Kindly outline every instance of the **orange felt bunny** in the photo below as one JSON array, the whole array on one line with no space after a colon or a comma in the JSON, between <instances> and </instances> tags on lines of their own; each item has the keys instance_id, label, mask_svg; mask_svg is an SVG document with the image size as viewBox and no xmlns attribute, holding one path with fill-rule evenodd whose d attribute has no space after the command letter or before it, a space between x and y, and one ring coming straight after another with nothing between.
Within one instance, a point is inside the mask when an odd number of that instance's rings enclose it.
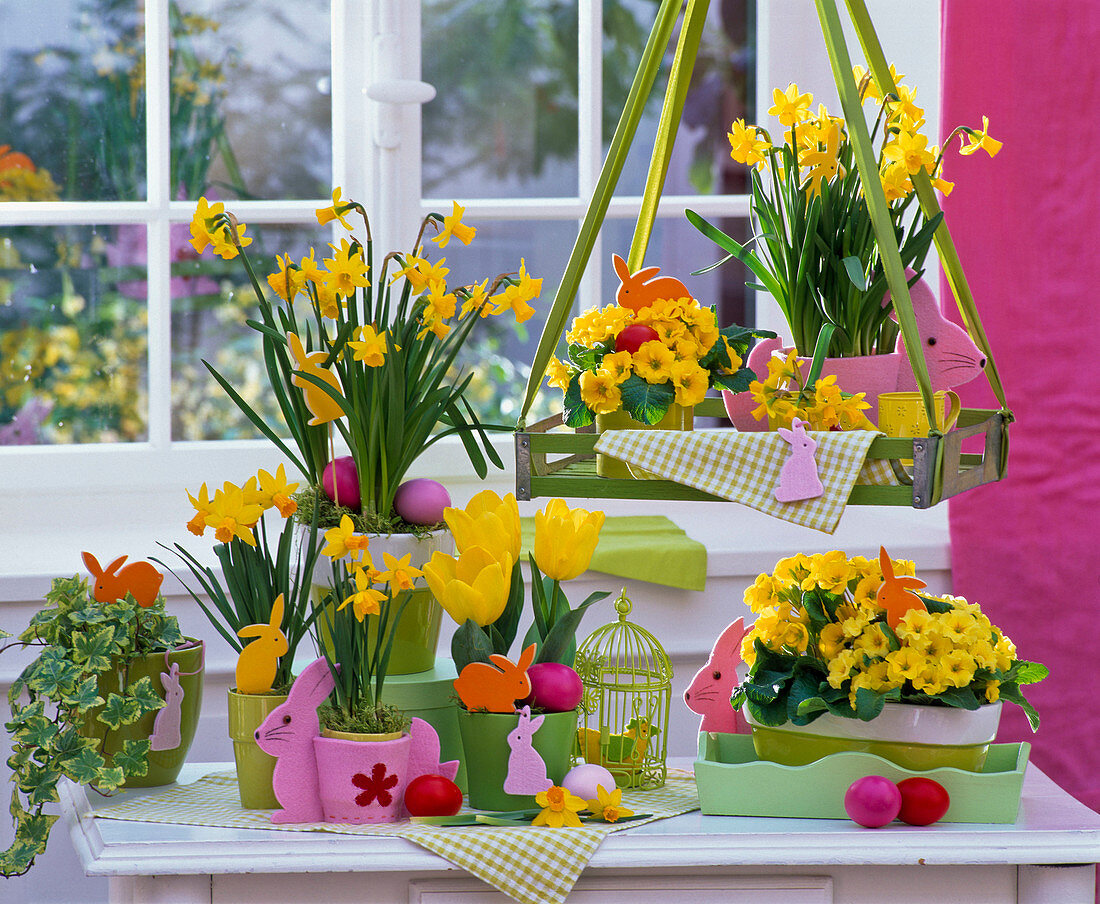
<instances>
[{"instance_id":1,"label":"orange felt bunny","mask_svg":"<svg viewBox=\"0 0 1100 904\"><path fill-rule=\"evenodd\" d=\"M892 563L884 547L880 547L880 563L884 579L876 594L876 603L886 611L887 623L891 629L896 629L905 613L912 609L926 610L925 604L913 590L927 587L926 582L915 577L905 576L895 576Z\"/></svg>"},{"instance_id":2,"label":"orange felt bunny","mask_svg":"<svg viewBox=\"0 0 1100 904\"><path fill-rule=\"evenodd\" d=\"M673 300L692 297L690 292L679 279L671 277L662 277L653 279L660 271L660 267L647 267L631 275L627 263L616 253L613 257L614 268L620 280L620 285L617 291L616 300L619 305L636 311L649 307L659 299Z\"/></svg>"},{"instance_id":3,"label":"orange felt bunny","mask_svg":"<svg viewBox=\"0 0 1100 904\"><path fill-rule=\"evenodd\" d=\"M497 654L490 655L492 665L481 662L472 662L466 665L454 683L455 690L468 711L485 710L496 713L514 713L516 701L527 697L531 690L530 681L527 671L535 656L536 645L532 644L521 652L518 663L513 663L505 656Z\"/></svg>"},{"instance_id":4,"label":"orange felt bunny","mask_svg":"<svg viewBox=\"0 0 1100 904\"><path fill-rule=\"evenodd\" d=\"M131 563L122 567L128 556L123 556L113 561L104 569L90 552L82 552L82 559L95 580L93 595L95 600L102 603L120 602L128 592L141 607L148 608L154 604L163 581L163 575L154 568L150 563L143 561Z\"/></svg>"}]
</instances>

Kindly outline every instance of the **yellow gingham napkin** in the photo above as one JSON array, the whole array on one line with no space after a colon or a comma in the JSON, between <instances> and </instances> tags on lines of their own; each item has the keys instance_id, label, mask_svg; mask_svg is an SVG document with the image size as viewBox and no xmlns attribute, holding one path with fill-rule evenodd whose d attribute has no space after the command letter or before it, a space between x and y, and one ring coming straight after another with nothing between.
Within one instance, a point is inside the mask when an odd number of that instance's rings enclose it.
<instances>
[{"instance_id":1,"label":"yellow gingham napkin","mask_svg":"<svg viewBox=\"0 0 1100 904\"><path fill-rule=\"evenodd\" d=\"M623 804L636 812L653 814L651 818L618 824L588 823L580 828L512 827L478 827L444 828L404 822L380 825L311 824L277 825L270 823L270 810L244 810L240 805L235 772L212 773L188 785L178 785L96 809L94 816L110 819L221 827L292 831L316 831L343 834L399 836L430 850L485 881L522 904L564 901L606 834L700 808L693 775L683 770L670 770L665 787L651 791L624 791Z\"/></svg>"},{"instance_id":2,"label":"yellow gingham napkin","mask_svg":"<svg viewBox=\"0 0 1100 904\"><path fill-rule=\"evenodd\" d=\"M818 444L815 456L824 494L812 499L783 503L774 498L782 467L789 456L790 446L774 431L749 432L721 429L684 432L660 430L606 430L595 445L595 450L652 473L654 477L674 481L753 508L772 516L829 533L834 533L854 484L890 485L897 482L887 460L865 460L868 447L879 434L868 430L810 432Z\"/></svg>"}]
</instances>

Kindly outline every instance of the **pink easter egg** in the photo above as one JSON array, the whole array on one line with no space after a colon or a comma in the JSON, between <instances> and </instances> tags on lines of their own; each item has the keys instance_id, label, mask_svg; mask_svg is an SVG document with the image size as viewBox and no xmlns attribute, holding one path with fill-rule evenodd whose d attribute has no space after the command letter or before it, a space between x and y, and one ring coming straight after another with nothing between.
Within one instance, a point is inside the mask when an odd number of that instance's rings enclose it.
<instances>
[{"instance_id":1,"label":"pink easter egg","mask_svg":"<svg viewBox=\"0 0 1100 904\"><path fill-rule=\"evenodd\" d=\"M324 491L328 498L334 501L338 500L339 504L356 511L360 509L361 502L358 476L354 460L350 455L336 458L327 464L322 475L322 483Z\"/></svg>"},{"instance_id":2,"label":"pink easter egg","mask_svg":"<svg viewBox=\"0 0 1100 904\"><path fill-rule=\"evenodd\" d=\"M394 511L407 522L420 525L431 525L442 521L444 510L451 505L451 498L446 488L437 481L427 478L417 478L405 482L398 487L394 497Z\"/></svg>"},{"instance_id":3,"label":"pink easter egg","mask_svg":"<svg viewBox=\"0 0 1100 904\"><path fill-rule=\"evenodd\" d=\"M580 764L569 770L562 782L562 786L575 795L585 801L598 799L598 793L597 786L603 786L604 790L609 793L615 789L616 783L613 774L604 767L598 764Z\"/></svg>"},{"instance_id":4,"label":"pink easter egg","mask_svg":"<svg viewBox=\"0 0 1100 904\"><path fill-rule=\"evenodd\" d=\"M525 702L548 712L568 712L574 709L580 704L584 690L582 681L574 669L561 663L554 662L534 663L528 670L532 692Z\"/></svg>"},{"instance_id":5,"label":"pink easter egg","mask_svg":"<svg viewBox=\"0 0 1100 904\"><path fill-rule=\"evenodd\" d=\"M845 811L853 821L862 826L870 828L877 828L888 824L898 816L902 805L902 795L895 783L883 776L869 775L856 780L849 786L844 798Z\"/></svg>"}]
</instances>

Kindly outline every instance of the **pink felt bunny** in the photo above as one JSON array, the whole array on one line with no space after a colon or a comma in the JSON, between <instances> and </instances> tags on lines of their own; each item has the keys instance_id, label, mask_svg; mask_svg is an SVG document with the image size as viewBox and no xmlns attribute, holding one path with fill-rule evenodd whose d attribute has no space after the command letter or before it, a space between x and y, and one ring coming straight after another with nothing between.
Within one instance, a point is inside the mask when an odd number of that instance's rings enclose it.
<instances>
[{"instance_id":1,"label":"pink felt bunny","mask_svg":"<svg viewBox=\"0 0 1100 904\"><path fill-rule=\"evenodd\" d=\"M743 717L729 704L734 689L739 683L737 667L741 661L741 646L746 630L743 618L739 618L725 629L715 643L706 664L697 672L684 696L685 702L690 710L702 716L699 731L730 733L746 733L748 729Z\"/></svg>"},{"instance_id":2,"label":"pink felt bunny","mask_svg":"<svg viewBox=\"0 0 1100 904\"><path fill-rule=\"evenodd\" d=\"M411 721L409 733L412 738L407 769L407 783L422 775L440 775L454 782L459 766L459 761L440 762L441 747L438 734L431 724L415 716ZM403 800L398 814L399 818L408 816Z\"/></svg>"},{"instance_id":3,"label":"pink felt bunny","mask_svg":"<svg viewBox=\"0 0 1100 904\"><path fill-rule=\"evenodd\" d=\"M791 502L814 498L823 495L824 489L818 474L817 464L814 454L818 444L806 431L807 422L795 417L792 422L792 429L778 428L777 432L790 446L790 455L782 465L779 482L774 494L776 499L781 502Z\"/></svg>"},{"instance_id":4,"label":"pink felt bunny","mask_svg":"<svg viewBox=\"0 0 1100 904\"><path fill-rule=\"evenodd\" d=\"M156 714L153 731L150 737L150 749L156 751L177 749L181 743L181 728L182 704L184 693L180 679L178 662L172 662L169 667L169 672L160 674L160 679L165 691L165 705Z\"/></svg>"},{"instance_id":5,"label":"pink felt bunny","mask_svg":"<svg viewBox=\"0 0 1100 904\"><path fill-rule=\"evenodd\" d=\"M986 358L964 329L945 318L930 287L921 279L910 288L914 314L933 392L954 388L976 378L986 366ZM905 350L903 336L899 335L894 352L851 358L829 358L824 361L822 376L835 375L842 391L852 393L865 392L865 401L871 406L867 415L877 421L878 395L885 392L917 390L916 381ZM758 406L750 392L732 393L725 391L723 395L726 409L731 421L739 431L768 430L767 420L757 421L750 412ZM748 365L761 379L767 374L767 362L773 353L783 349L783 340L777 338L760 341L749 354ZM801 358L800 365L804 374L809 370L809 359ZM888 304L891 296L887 292L882 303ZM911 279L915 271L907 270L907 277Z\"/></svg>"},{"instance_id":6,"label":"pink felt bunny","mask_svg":"<svg viewBox=\"0 0 1100 904\"><path fill-rule=\"evenodd\" d=\"M311 663L293 683L287 701L274 709L256 731L255 737L260 749L277 758L273 778L274 795L283 808L272 813L271 820L275 824L319 822L324 818L320 797L313 740L320 732L317 708L329 695L336 684L323 656Z\"/></svg>"},{"instance_id":7,"label":"pink felt bunny","mask_svg":"<svg viewBox=\"0 0 1100 904\"><path fill-rule=\"evenodd\" d=\"M529 706L525 705L517 712L518 718L517 727L506 737L511 751L508 762L508 770L503 786L504 793L520 795L535 795L552 787L553 783L548 776L547 767L541 756L533 747L533 735L543 723L545 716L540 715L532 719Z\"/></svg>"}]
</instances>

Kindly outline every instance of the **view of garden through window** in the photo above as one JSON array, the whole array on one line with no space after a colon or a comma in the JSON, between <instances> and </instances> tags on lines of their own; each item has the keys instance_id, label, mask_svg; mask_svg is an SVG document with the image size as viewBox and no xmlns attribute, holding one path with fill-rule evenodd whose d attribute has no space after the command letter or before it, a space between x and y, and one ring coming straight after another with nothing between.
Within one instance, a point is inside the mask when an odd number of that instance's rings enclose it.
<instances>
[{"instance_id":1,"label":"view of garden through window","mask_svg":"<svg viewBox=\"0 0 1100 904\"><path fill-rule=\"evenodd\" d=\"M150 321L169 319L171 440L235 439L258 435L207 372L205 359L274 424L278 407L268 397L257 335L244 324L256 303L239 262L195 253L182 209L202 196L227 203L276 202L292 212L280 220L248 218L251 256L262 276L273 271L275 254L326 256L332 233L316 224L311 208L330 204L335 158L363 185L375 150L368 134L349 134L338 149L332 97L347 75L331 63L363 48L339 46L326 0L40 0L0 5L0 202L0 250L0 444L137 442L150 439L151 393ZM602 4L602 92L594 147L582 147L580 90L587 56L578 53L579 17L594 14L589 0L528 0L512 3L423 0L421 18L422 78L438 92L421 110L421 186L433 209L488 200L513 208L508 217L466 217L479 231L475 244L447 251L452 284L508 270L524 257L528 272L545 280L537 315L522 326L485 322L465 348L461 366L476 373L468 396L486 423L514 423L533 351L588 200L582 160L603 158L657 9L657 0L606 0ZM733 117L752 116L755 70L753 2L733 0L713 5L665 190L666 196L737 195L746 191L746 171L730 159L726 132ZM683 278L704 304L718 304L720 322L751 322L753 312L744 269L730 264L699 278L688 275L721 255L677 214L659 218L646 260ZM610 215L603 230L602 256L591 263L603 298L580 298L583 307L612 298L611 252L627 253L637 209ZM641 194L662 98L653 95L620 182L619 196ZM157 44L149 32L147 5L167 12L167 72L147 79ZM746 220L716 218L725 231L746 233ZM169 221L167 242L152 242L154 224ZM557 405L556 392L543 391L537 414ZM157 271L149 248L171 259ZM558 200L575 203L567 215L554 208ZM24 202L60 202L33 211Z\"/></svg>"}]
</instances>

